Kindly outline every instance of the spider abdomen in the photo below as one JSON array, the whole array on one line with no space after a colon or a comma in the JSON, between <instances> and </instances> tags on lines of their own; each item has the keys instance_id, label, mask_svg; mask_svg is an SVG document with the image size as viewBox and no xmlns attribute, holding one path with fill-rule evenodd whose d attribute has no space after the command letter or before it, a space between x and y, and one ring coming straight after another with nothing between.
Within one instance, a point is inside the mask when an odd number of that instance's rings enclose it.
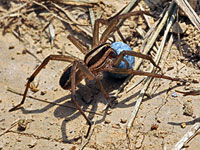
<instances>
[{"instance_id":1,"label":"spider abdomen","mask_svg":"<svg viewBox=\"0 0 200 150\"><path fill-rule=\"evenodd\" d=\"M64 71L61 77L60 76L60 80L59 83L62 88L66 90L71 89L71 77L72 65L69 65ZM84 78L84 76L82 72L78 69L77 68L76 75L75 79L76 85L80 83Z\"/></svg>"}]
</instances>

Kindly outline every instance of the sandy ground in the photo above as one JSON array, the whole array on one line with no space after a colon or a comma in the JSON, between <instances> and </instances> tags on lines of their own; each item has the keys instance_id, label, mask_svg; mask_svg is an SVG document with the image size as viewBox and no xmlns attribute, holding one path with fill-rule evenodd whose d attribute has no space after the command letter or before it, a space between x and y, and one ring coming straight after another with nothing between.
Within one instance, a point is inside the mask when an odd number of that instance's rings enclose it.
<instances>
[{"instance_id":1,"label":"sandy ground","mask_svg":"<svg viewBox=\"0 0 200 150\"><path fill-rule=\"evenodd\" d=\"M84 138L77 138L86 134L88 127L84 119L77 110L72 108L74 106L70 99L71 95L70 91L63 90L59 85L59 79L63 71L70 63L52 61L41 71L34 81L35 84L39 83L38 92L28 92L29 96L56 103L61 105L50 104L38 101L28 97L22 108L13 112L7 111L22 100L22 96L10 92L6 89L11 88L20 93L24 91L27 79L41 63L42 60L51 54L61 54L66 55L69 53L82 59L84 56L66 37L70 34L75 35L84 41L87 45L91 45L91 39L87 39L79 33L57 19L52 21L56 35L53 47L49 40L49 33L48 28L41 32L50 17L46 13L41 13L38 17L35 12L28 13L23 25L15 26L20 33L23 40L21 41L9 30L12 26L5 31L2 26L0 30L0 131L1 134L11 127L13 123L21 119L28 120L26 131L19 131L17 124L7 132L0 136L0 149L6 150L13 149L19 150L23 149L46 150L48 149L73 150L79 149L85 142ZM139 93L143 86L142 84L129 92L123 91L114 106L105 115L100 115L107 102L93 80L80 83L77 89L77 101L84 110L90 110L86 114L92 121L96 123L86 146L84 150L114 150L137 149L171 149L193 125L199 121L200 114L199 110L200 102L200 96L184 96L178 92L176 97L172 96L176 89L184 91L194 88L199 87L200 74L199 65L200 61L197 53L200 49L199 33L186 18L185 21L186 32L181 37L181 44L185 55L182 57L177 49L177 39L175 42L168 57L165 65L162 69L165 74L169 76L189 79L194 82L182 86L178 83L162 79L155 79L148 89L147 94L144 98L135 121L128 140L126 134L126 127L137 100ZM136 33L135 26L140 26L147 30L145 21L140 17L136 17L126 21L121 31L132 47L136 48L140 47L142 38ZM108 2L103 6L107 8L103 15L106 18L127 4L128 1L112 1ZM102 82L106 90L110 93L118 89L124 80L116 80L105 76ZM84 23L89 23L87 13L87 9L76 7L72 7L71 12L74 16L78 15L77 20ZM196 150L200 148L199 135L198 135L188 143L187 149L192 150ZM126 88L143 78L141 77L134 77ZM18 3L10 2L11 7L17 7ZM186 127L182 129L181 124L186 122ZM104 11L101 9L96 8L95 11ZM0 8L6 11L3 4ZM4 13L1 10L0 15ZM189 111L188 115L185 114Z\"/></svg>"}]
</instances>

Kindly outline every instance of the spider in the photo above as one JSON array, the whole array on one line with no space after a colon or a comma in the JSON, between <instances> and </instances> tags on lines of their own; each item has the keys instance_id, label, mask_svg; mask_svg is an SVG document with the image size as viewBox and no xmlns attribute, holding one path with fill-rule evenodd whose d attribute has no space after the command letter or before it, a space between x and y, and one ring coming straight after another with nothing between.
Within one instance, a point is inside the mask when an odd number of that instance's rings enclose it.
<instances>
[{"instance_id":1,"label":"spider","mask_svg":"<svg viewBox=\"0 0 200 150\"><path fill-rule=\"evenodd\" d=\"M64 71L60 79L60 85L63 89L67 90L71 90L71 99L74 104L86 120L89 127L86 136L87 137L91 128L92 123L87 117L81 108L76 101L75 92L76 87L83 79L87 78L90 80L95 80L97 84L104 96L108 100L111 96L105 91L101 82L102 75L102 71L110 72L118 75L121 74L128 75L132 74L137 75L141 75L159 78L162 78L174 81L180 81L180 79L167 76L159 74L153 73L144 72L132 69L134 62L134 56L139 57L148 60L156 67L160 69L155 63L151 57L147 55L127 49L123 50L123 47L127 47L126 43L119 42L115 42L110 44L106 42L110 34L117 30L116 26L120 19L125 19L131 16L145 13L141 11L136 11L125 14L117 16L118 17L107 19L109 20L97 19L95 22L93 33L93 48L88 53L84 46L79 40L69 34L68 39L85 55L84 60L70 56L58 55L50 55L44 59L44 60L41 64L28 79L26 86L21 103L13 107L8 111L13 111L19 108L25 101L27 93L31 83L41 70L47 65L50 60L63 61L69 62L71 63ZM99 41L99 27L100 23L108 26L103 33ZM125 68L119 66L124 63ZM132 61L128 60L132 58Z\"/></svg>"}]
</instances>

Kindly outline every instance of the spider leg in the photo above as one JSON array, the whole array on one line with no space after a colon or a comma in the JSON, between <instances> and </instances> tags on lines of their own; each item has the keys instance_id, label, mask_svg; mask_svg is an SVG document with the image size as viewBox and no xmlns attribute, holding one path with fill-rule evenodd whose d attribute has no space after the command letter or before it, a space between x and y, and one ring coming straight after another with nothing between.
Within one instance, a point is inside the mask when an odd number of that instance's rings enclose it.
<instances>
[{"instance_id":1,"label":"spider leg","mask_svg":"<svg viewBox=\"0 0 200 150\"><path fill-rule=\"evenodd\" d=\"M113 29L116 25L115 23L115 25L110 23L113 19L114 21L113 17L111 20L110 18L106 20L102 19L98 19L95 21L93 33L93 47L96 47L100 44L105 43L107 39L109 34L111 33ZM100 23L104 25L108 25L107 29L103 32L106 32L108 34L104 35L106 33L103 33L102 38L101 36L101 41L99 41L99 27ZM102 39L103 35L105 38L103 41Z\"/></svg>"},{"instance_id":2,"label":"spider leg","mask_svg":"<svg viewBox=\"0 0 200 150\"><path fill-rule=\"evenodd\" d=\"M106 25L110 24L109 23L108 20L100 19L99 19L95 20L95 21L93 33L93 47L96 47L100 44L102 43L99 43L99 27L100 23ZM109 29L109 26L108 27Z\"/></svg>"},{"instance_id":3,"label":"spider leg","mask_svg":"<svg viewBox=\"0 0 200 150\"><path fill-rule=\"evenodd\" d=\"M150 15L152 16L149 12L145 11L133 11L135 12L131 12L124 14L120 15L112 19L103 20L103 19L96 20L95 23L96 25L96 21L98 25L97 26L98 28L96 29L97 31L93 31L96 32L97 32L96 34L93 34L93 37L96 37L94 38L98 37L98 30L97 29L99 29L99 22L100 23L108 24L108 26L104 32L103 33L100 39L100 43L105 43L108 38L108 37L112 31L113 32L115 29L116 31L116 26L117 26L120 19L126 19L131 16L146 14L146 15Z\"/></svg>"},{"instance_id":4,"label":"spider leg","mask_svg":"<svg viewBox=\"0 0 200 150\"><path fill-rule=\"evenodd\" d=\"M25 90L23 95L22 102L21 100L20 104L17 105L10 109L9 112L13 111L20 107L20 106L24 104L28 90L30 86L30 84L41 70L42 69L47 65L50 60L62 61L71 62L72 62L76 59L70 56L56 55L49 55L42 63L28 79Z\"/></svg>"},{"instance_id":5,"label":"spider leg","mask_svg":"<svg viewBox=\"0 0 200 150\"><path fill-rule=\"evenodd\" d=\"M109 94L106 92L103 86L103 85L99 79L96 79L96 82L104 96L107 100L110 98Z\"/></svg>"},{"instance_id":6,"label":"spider leg","mask_svg":"<svg viewBox=\"0 0 200 150\"><path fill-rule=\"evenodd\" d=\"M124 37L119 29L118 28L116 29L119 36L123 42L123 43L127 43Z\"/></svg>"},{"instance_id":7,"label":"spider leg","mask_svg":"<svg viewBox=\"0 0 200 150\"><path fill-rule=\"evenodd\" d=\"M95 22L93 33L93 47L95 47L99 45L100 44L105 43L108 38L109 35L115 28L117 31L119 35L122 39L124 42L124 39L120 31L119 30L118 28L117 30L116 27L117 24L113 24L119 22L117 21L119 20L115 20L115 18L110 19L110 18L106 20L102 19L97 19ZM100 23L105 25L109 25L108 26L104 32L103 33L99 42L99 27ZM113 23L112 22L113 20Z\"/></svg>"},{"instance_id":8,"label":"spider leg","mask_svg":"<svg viewBox=\"0 0 200 150\"><path fill-rule=\"evenodd\" d=\"M79 105L76 101L75 92L75 86L76 80L75 82L76 70L77 67L83 68L79 66L78 66L78 62L76 61L74 61L72 68L71 81L71 85L72 97L72 101L76 107L86 120L89 126L87 133L85 137L87 138L89 134L91 127L92 123L91 122L85 114ZM84 69L79 69L82 70Z\"/></svg>"},{"instance_id":9,"label":"spider leg","mask_svg":"<svg viewBox=\"0 0 200 150\"><path fill-rule=\"evenodd\" d=\"M80 41L73 36L72 35L68 35L68 37L67 37L79 50L84 54L88 53L87 52L87 49L85 45Z\"/></svg>"},{"instance_id":10,"label":"spider leg","mask_svg":"<svg viewBox=\"0 0 200 150\"><path fill-rule=\"evenodd\" d=\"M156 64L150 56L143 54L139 52L130 51L124 50L126 51L122 51L117 57L113 63L114 68L115 67L120 64L120 63L123 59L124 56L127 55L139 57L150 61L152 64L160 70L162 69L157 65Z\"/></svg>"},{"instance_id":11,"label":"spider leg","mask_svg":"<svg viewBox=\"0 0 200 150\"><path fill-rule=\"evenodd\" d=\"M78 62L78 67L80 70L81 71L82 71L89 80L96 80L97 86L98 84L99 88L103 94L106 99L109 99L110 98L106 91L105 90L99 78L94 75L86 66L85 64L79 61L80 62L76 61Z\"/></svg>"},{"instance_id":12,"label":"spider leg","mask_svg":"<svg viewBox=\"0 0 200 150\"><path fill-rule=\"evenodd\" d=\"M113 67L107 70L107 71L118 74L131 74L136 75L147 76L152 77L161 78L169 80L176 81L186 82L186 81L179 78L175 78L168 76L163 75L161 74L153 73L145 72L137 70L129 69L124 69Z\"/></svg>"},{"instance_id":13,"label":"spider leg","mask_svg":"<svg viewBox=\"0 0 200 150\"><path fill-rule=\"evenodd\" d=\"M96 82L100 89L106 99L109 99L110 97L105 90L99 78L94 75L87 67L82 61L74 61L72 68L71 79L71 83L72 97L72 101L76 107L80 112L86 120L89 126L86 136L86 138L88 137L91 127L92 123L91 122L87 117L81 108L76 101L75 92L75 87L76 79L75 81L76 73L76 69L79 68L82 73L90 80L96 80Z\"/></svg>"}]
</instances>

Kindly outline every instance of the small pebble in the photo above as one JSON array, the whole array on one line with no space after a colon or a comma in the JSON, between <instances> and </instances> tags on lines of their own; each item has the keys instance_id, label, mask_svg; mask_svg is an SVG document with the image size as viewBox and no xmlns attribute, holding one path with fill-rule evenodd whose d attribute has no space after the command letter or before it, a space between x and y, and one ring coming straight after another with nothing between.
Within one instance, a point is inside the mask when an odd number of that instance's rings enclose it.
<instances>
[{"instance_id":1,"label":"small pebble","mask_svg":"<svg viewBox=\"0 0 200 150\"><path fill-rule=\"evenodd\" d=\"M5 119L0 117L0 122L6 121L5 120Z\"/></svg>"},{"instance_id":2,"label":"small pebble","mask_svg":"<svg viewBox=\"0 0 200 150\"><path fill-rule=\"evenodd\" d=\"M37 141L33 140L33 142L32 140L30 144L28 144L29 149L30 148L32 148L36 146L37 145Z\"/></svg>"},{"instance_id":3,"label":"small pebble","mask_svg":"<svg viewBox=\"0 0 200 150\"><path fill-rule=\"evenodd\" d=\"M25 131L26 127L27 129L27 124L28 124L27 120L23 119L20 119L18 122L18 130L21 131Z\"/></svg>"},{"instance_id":4,"label":"small pebble","mask_svg":"<svg viewBox=\"0 0 200 150\"><path fill-rule=\"evenodd\" d=\"M72 150L76 150L76 146L73 146L69 149Z\"/></svg>"},{"instance_id":5,"label":"small pebble","mask_svg":"<svg viewBox=\"0 0 200 150\"><path fill-rule=\"evenodd\" d=\"M58 91L58 88L56 88L55 87L54 92Z\"/></svg>"},{"instance_id":6,"label":"small pebble","mask_svg":"<svg viewBox=\"0 0 200 150\"><path fill-rule=\"evenodd\" d=\"M168 67L167 70L168 71L175 69L174 68L174 66L170 66L172 67Z\"/></svg>"},{"instance_id":7,"label":"small pebble","mask_svg":"<svg viewBox=\"0 0 200 150\"><path fill-rule=\"evenodd\" d=\"M192 101L192 99L189 99L186 101L191 103Z\"/></svg>"},{"instance_id":8,"label":"small pebble","mask_svg":"<svg viewBox=\"0 0 200 150\"><path fill-rule=\"evenodd\" d=\"M17 142L21 142L22 141L19 137L17 140Z\"/></svg>"},{"instance_id":9,"label":"small pebble","mask_svg":"<svg viewBox=\"0 0 200 150\"><path fill-rule=\"evenodd\" d=\"M172 92L172 97L177 97L177 93L175 91L173 94Z\"/></svg>"},{"instance_id":10,"label":"small pebble","mask_svg":"<svg viewBox=\"0 0 200 150\"><path fill-rule=\"evenodd\" d=\"M106 124L110 124L111 122L111 121L107 119L103 122Z\"/></svg>"},{"instance_id":11,"label":"small pebble","mask_svg":"<svg viewBox=\"0 0 200 150\"><path fill-rule=\"evenodd\" d=\"M27 52L28 51L24 49L23 51L22 49L22 54L26 54Z\"/></svg>"},{"instance_id":12,"label":"small pebble","mask_svg":"<svg viewBox=\"0 0 200 150\"><path fill-rule=\"evenodd\" d=\"M156 120L158 121L156 122L161 123L161 120L159 119Z\"/></svg>"},{"instance_id":13,"label":"small pebble","mask_svg":"<svg viewBox=\"0 0 200 150\"><path fill-rule=\"evenodd\" d=\"M184 90L190 90L190 86L186 86L185 85Z\"/></svg>"},{"instance_id":14,"label":"small pebble","mask_svg":"<svg viewBox=\"0 0 200 150\"><path fill-rule=\"evenodd\" d=\"M198 60L197 65L200 69L200 61L199 62Z\"/></svg>"},{"instance_id":15,"label":"small pebble","mask_svg":"<svg viewBox=\"0 0 200 150\"><path fill-rule=\"evenodd\" d=\"M195 83L199 83L199 80L195 79L194 78L192 82Z\"/></svg>"},{"instance_id":16,"label":"small pebble","mask_svg":"<svg viewBox=\"0 0 200 150\"><path fill-rule=\"evenodd\" d=\"M41 91L41 95L45 95L47 92L48 91Z\"/></svg>"},{"instance_id":17,"label":"small pebble","mask_svg":"<svg viewBox=\"0 0 200 150\"><path fill-rule=\"evenodd\" d=\"M14 46L9 46L9 49L14 49Z\"/></svg>"},{"instance_id":18,"label":"small pebble","mask_svg":"<svg viewBox=\"0 0 200 150\"><path fill-rule=\"evenodd\" d=\"M153 124L151 127L151 130L157 130L159 126L157 124Z\"/></svg>"},{"instance_id":19,"label":"small pebble","mask_svg":"<svg viewBox=\"0 0 200 150\"><path fill-rule=\"evenodd\" d=\"M121 119L120 122L124 124L125 123L127 122L127 119Z\"/></svg>"},{"instance_id":20,"label":"small pebble","mask_svg":"<svg viewBox=\"0 0 200 150\"><path fill-rule=\"evenodd\" d=\"M181 56L177 59L181 62L183 62L185 59L185 57Z\"/></svg>"},{"instance_id":21,"label":"small pebble","mask_svg":"<svg viewBox=\"0 0 200 150\"><path fill-rule=\"evenodd\" d=\"M193 116L193 110L192 105L188 103L184 103L183 105L183 109L184 113L182 114L189 116Z\"/></svg>"},{"instance_id":22,"label":"small pebble","mask_svg":"<svg viewBox=\"0 0 200 150\"><path fill-rule=\"evenodd\" d=\"M113 123L112 128L119 129L121 128L120 125L121 124L114 124Z\"/></svg>"},{"instance_id":23,"label":"small pebble","mask_svg":"<svg viewBox=\"0 0 200 150\"><path fill-rule=\"evenodd\" d=\"M107 115L110 115L112 112L110 109L107 111Z\"/></svg>"},{"instance_id":24,"label":"small pebble","mask_svg":"<svg viewBox=\"0 0 200 150\"><path fill-rule=\"evenodd\" d=\"M185 85L184 89L186 90L190 90L190 85L191 83L190 82L186 82Z\"/></svg>"},{"instance_id":25,"label":"small pebble","mask_svg":"<svg viewBox=\"0 0 200 150\"><path fill-rule=\"evenodd\" d=\"M42 53L42 50L38 50L40 51L36 51L36 54L38 54Z\"/></svg>"},{"instance_id":26,"label":"small pebble","mask_svg":"<svg viewBox=\"0 0 200 150\"><path fill-rule=\"evenodd\" d=\"M185 85L186 86L190 86L191 83L190 82L186 82Z\"/></svg>"},{"instance_id":27,"label":"small pebble","mask_svg":"<svg viewBox=\"0 0 200 150\"><path fill-rule=\"evenodd\" d=\"M186 127L186 123L181 123L181 128L185 128Z\"/></svg>"}]
</instances>

